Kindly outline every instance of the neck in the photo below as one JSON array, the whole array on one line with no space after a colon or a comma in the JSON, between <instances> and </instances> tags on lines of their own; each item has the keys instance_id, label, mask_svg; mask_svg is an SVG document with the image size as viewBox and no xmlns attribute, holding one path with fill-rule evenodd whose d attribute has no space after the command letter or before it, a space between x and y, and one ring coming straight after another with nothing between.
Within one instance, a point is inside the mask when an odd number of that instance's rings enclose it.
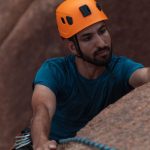
<instances>
[{"instance_id":1,"label":"neck","mask_svg":"<svg viewBox=\"0 0 150 150\"><path fill-rule=\"evenodd\" d=\"M88 79L95 79L103 73L105 69L105 67L101 66L97 66L93 64L89 63L86 61L85 61L82 59L78 57L75 58L75 63L78 71L82 76Z\"/></svg>"}]
</instances>

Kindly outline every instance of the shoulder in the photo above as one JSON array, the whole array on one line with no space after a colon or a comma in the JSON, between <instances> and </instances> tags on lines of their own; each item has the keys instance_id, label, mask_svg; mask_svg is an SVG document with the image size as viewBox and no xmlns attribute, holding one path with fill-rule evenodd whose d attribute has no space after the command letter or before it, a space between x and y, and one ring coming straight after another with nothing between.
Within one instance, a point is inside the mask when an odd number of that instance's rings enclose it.
<instances>
[{"instance_id":1,"label":"shoulder","mask_svg":"<svg viewBox=\"0 0 150 150\"><path fill-rule=\"evenodd\" d=\"M44 61L44 62L41 66L41 68L45 68L47 70L58 70L56 71L60 70L65 71L69 65L70 64L72 63L74 58L73 57L72 55L67 55L69 56L61 57L51 58Z\"/></svg>"},{"instance_id":2,"label":"shoulder","mask_svg":"<svg viewBox=\"0 0 150 150\"><path fill-rule=\"evenodd\" d=\"M33 83L35 86L35 84L39 84L44 85L51 89L56 95L58 92L64 84L65 83L65 79L67 79L67 75L68 75L67 71L69 70L70 72L70 69L68 69L68 64L71 63L71 59L73 59L69 57L71 56L67 56L65 57L51 58L46 60L38 70L35 76Z\"/></svg>"},{"instance_id":3,"label":"shoulder","mask_svg":"<svg viewBox=\"0 0 150 150\"><path fill-rule=\"evenodd\" d=\"M110 63L110 67L112 71L117 77L121 78L121 80L129 81L129 79L134 72L139 69L145 67L140 63L136 62L133 60L123 56L115 56L115 54L112 58L111 62Z\"/></svg>"},{"instance_id":4,"label":"shoulder","mask_svg":"<svg viewBox=\"0 0 150 150\"><path fill-rule=\"evenodd\" d=\"M50 58L44 61L45 62L41 65L44 66L49 66L47 67L55 66L59 66L63 65L64 61L65 61L65 57L57 57L53 58Z\"/></svg>"},{"instance_id":5,"label":"shoulder","mask_svg":"<svg viewBox=\"0 0 150 150\"><path fill-rule=\"evenodd\" d=\"M113 55L111 61L109 65L111 66L109 67L116 67L122 69L123 70L125 69L129 69L132 68L130 69L135 68L141 68L144 66L142 64L135 61L131 59L124 56L119 56Z\"/></svg>"},{"instance_id":6,"label":"shoulder","mask_svg":"<svg viewBox=\"0 0 150 150\"><path fill-rule=\"evenodd\" d=\"M131 61L134 61L124 56L121 56L113 55L110 63L112 64L110 65L112 65L117 62L119 64L123 64L127 63Z\"/></svg>"}]
</instances>

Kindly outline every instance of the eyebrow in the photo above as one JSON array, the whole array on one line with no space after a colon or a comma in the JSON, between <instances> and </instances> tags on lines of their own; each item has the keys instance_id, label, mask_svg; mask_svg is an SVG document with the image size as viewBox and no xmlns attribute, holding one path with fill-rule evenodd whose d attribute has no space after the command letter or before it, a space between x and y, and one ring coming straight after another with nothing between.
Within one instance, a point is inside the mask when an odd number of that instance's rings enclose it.
<instances>
[{"instance_id":1,"label":"eyebrow","mask_svg":"<svg viewBox=\"0 0 150 150\"><path fill-rule=\"evenodd\" d=\"M80 38L82 38L92 35L94 33L89 32L87 33L86 33L80 36ZM104 24L100 26L97 31L101 30L104 26L105 27L107 26Z\"/></svg>"}]
</instances>

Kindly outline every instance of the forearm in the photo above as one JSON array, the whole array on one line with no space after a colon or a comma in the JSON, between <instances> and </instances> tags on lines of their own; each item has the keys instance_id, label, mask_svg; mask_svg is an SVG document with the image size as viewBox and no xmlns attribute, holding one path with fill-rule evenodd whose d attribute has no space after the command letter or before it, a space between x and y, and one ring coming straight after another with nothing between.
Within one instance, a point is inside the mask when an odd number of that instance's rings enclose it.
<instances>
[{"instance_id":1,"label":"forearm","mask_svg":"<svg viewBox=\"0 0 150 150\"><path fill-rule=\"evenodd\" d=\"M39 144L43 142L48 140L48 135L50 131L50 126L51 120L48 110L43 106L39 106L36 111L37 112L34 112L32 120L31 132L33 144L35 147Z\"/></svg>"},{"instance_id":2,"label":"forearm","mask_svg":"<svg viewBox=\"0 0 150 150\"><path fill-rule=\"evenodd\" d=\"M133 73L129 80L129 84L136 88L137 87L138 87L146 83L150 82L150 68L141 68L143 69L139 69Z\"/></svg>"}]
</instances>

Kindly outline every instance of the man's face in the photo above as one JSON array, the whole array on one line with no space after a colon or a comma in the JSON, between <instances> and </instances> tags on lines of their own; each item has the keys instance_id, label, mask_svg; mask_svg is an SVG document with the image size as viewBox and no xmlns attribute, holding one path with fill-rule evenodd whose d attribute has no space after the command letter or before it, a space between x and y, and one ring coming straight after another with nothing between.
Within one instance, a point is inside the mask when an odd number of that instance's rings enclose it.
<instances>
[{"instance_id":1,"label":"man's face","mask_svg":"<svg viewBox=\"0 0 150 150\"><path fill-rule=\"evenodd\" d=\"M91 63L99 66L103 66L107 64L111 57L112 53L111 42L111 38L106 26L105 22L99 22L85 29L77 34L77 38L80 46L80 48L83 54L84 60L85 58L88 62L92 62Z\"/></svg>"}]
</instances>

